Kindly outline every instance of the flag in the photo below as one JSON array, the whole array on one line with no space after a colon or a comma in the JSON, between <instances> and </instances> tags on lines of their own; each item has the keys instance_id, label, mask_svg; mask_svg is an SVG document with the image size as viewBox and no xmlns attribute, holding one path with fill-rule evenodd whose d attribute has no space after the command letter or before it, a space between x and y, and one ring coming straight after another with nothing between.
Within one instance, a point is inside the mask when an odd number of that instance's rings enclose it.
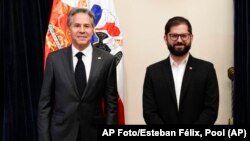
<instances>
[{"instance_id":1,"label":"flag","mask_svg":"<svg viewBox=\"0 0 250 141\"><path fill-rule=\"evenodd\" d=\"M122 43L123 39L122 37L122 33L120 29L119 20L116 14L115 8L113 0L54 0L53 2L48 29L46 36L45 48L44 57L44 64L46 64L46 60L49 53L68 46L70 45L72 40L69 34L69 30L67 26L67 16L70 10L74 7L84 7L90 9L95 15L95 33L91 40L93 46L100 48L110 53L116 57L117 80L118 94L118 123L121 125L125 124L124 109L124 94L123 71L123 52Z\"/></svg>"}]
</instances>

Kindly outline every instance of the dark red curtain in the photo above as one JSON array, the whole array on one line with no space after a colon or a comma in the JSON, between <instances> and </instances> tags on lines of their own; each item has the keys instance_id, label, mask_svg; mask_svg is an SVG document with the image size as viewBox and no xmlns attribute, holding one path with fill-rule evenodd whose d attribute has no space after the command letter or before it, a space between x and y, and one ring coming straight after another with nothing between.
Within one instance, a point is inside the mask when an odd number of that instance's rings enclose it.
<instances>
[{"instance_id":1,"label":"dark red curtain","mask_svg":"<svg viewBox=\"0 0 250 141\"><path fill-rule=\"evenodd\" d=\"M53 0L1 0L0 5L0 18L1 34L0 38L2 75L1 74L3 80L1 92L1 114L0 118L1 122L1 141L37 141L37 134L36 123L38 99L39 97L43 74L43 56L45 39L52 3Z\"/></svg>"}]
</instances>

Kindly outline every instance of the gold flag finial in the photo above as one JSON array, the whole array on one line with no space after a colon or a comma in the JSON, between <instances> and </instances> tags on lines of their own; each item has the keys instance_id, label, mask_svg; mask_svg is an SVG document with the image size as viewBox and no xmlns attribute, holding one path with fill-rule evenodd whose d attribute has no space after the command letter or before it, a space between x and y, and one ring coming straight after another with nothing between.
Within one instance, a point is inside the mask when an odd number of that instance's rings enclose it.
<instances>
[{"instance_id":1,"label":"gold flag finial","mask_svg":"<svg viewBox=\"0 0 250 141\"><path fill-rule=\"evenodd\" d=\"M87 7L87 5L86 0L79 0L78 3L78 7Z\"/></svg>"}]
</instances>

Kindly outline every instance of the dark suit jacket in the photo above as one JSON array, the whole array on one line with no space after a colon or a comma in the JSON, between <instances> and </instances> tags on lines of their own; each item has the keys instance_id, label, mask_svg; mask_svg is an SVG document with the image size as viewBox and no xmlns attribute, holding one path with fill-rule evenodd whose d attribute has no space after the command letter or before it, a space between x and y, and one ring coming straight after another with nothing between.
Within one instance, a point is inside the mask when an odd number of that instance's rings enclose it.
<instances>
[{"instance_id":1,"label":"dark suit jacket","mask_svg":"<svg viewBox=\"0 0 250 141\"><path fill-rule=\"evenodd\" d=\"M143 113L144 119L147 124L214 124L217 118L219 101L219 95L218 84L215 70L212 64L208 62L194 58L190 55L188 60L183 78L182 86L181 90L179 110L178 111L177 104L174 82L169 57L168 58L157 63L151 65L147 68L144 82L143 91Z\"/></svg>"},{"instance_id":2,"label":"dark suit jacket","mask_svg":"<svg viewBox=\"0 0 250 141\"><path fill-rule=\"evenodd\" d=\"M49 54L47 60L43 83L38 107L38 127L39 141L76 141L78 133L83 137L85 141L90 141L97 140L97 124L117 124L117 98L116 65L115 58L109 53L94 47L93 46L93 51L91 69L89 79L84 94L80 97L77 89L74 74L71 45L70 47L65 48ZM102 97L104 100L105 105L104 114L102 108Z\"/></svg>"}]
</instances>

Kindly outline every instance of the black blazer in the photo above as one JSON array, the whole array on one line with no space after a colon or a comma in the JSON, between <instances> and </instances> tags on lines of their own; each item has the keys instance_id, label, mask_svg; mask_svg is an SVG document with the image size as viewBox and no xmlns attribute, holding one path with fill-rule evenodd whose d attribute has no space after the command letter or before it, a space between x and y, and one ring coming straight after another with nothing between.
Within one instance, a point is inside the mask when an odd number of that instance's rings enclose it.
<instances>
[{"instance_id":1,"label":"black blazer","mask_svg":"<svg viewBox=\"0 0 250 141\"><path fill-rule=\"evenodd\" d=\"M214 124L217 118L218 113L219 99L219 91L216 73L212 63L201 60L195 58L190 55L188 60L183 78L182 86L181 90L179 110L178 111L177 104L174 82L169 57L168 58L157 63L151 65L147 68L144 82L143 91L143 113L144 119L147 124Z\"/></svg>"},{"instance_id":2,"label":"black blazer","mask_svg":"<svg viewBox=\"0 0 250 141\"><path fill-rule=\"evenodd\" d=\"M97 124L117 124L117 96L118 96L116 80L116 66L115 57L108 53L93 46L93 51L91 69L89 79L85 90L81 98L79 95L75 81L72 56L72 50L71 46L49 54L47 60L43 83L38 108L38 127L39 141L76 141L77 136L79 131L79 133L85 141L90 141L97 140ZM102 97L104 100L105 108L103 114L102 105Z\"/></svg>"}]
</instances>

